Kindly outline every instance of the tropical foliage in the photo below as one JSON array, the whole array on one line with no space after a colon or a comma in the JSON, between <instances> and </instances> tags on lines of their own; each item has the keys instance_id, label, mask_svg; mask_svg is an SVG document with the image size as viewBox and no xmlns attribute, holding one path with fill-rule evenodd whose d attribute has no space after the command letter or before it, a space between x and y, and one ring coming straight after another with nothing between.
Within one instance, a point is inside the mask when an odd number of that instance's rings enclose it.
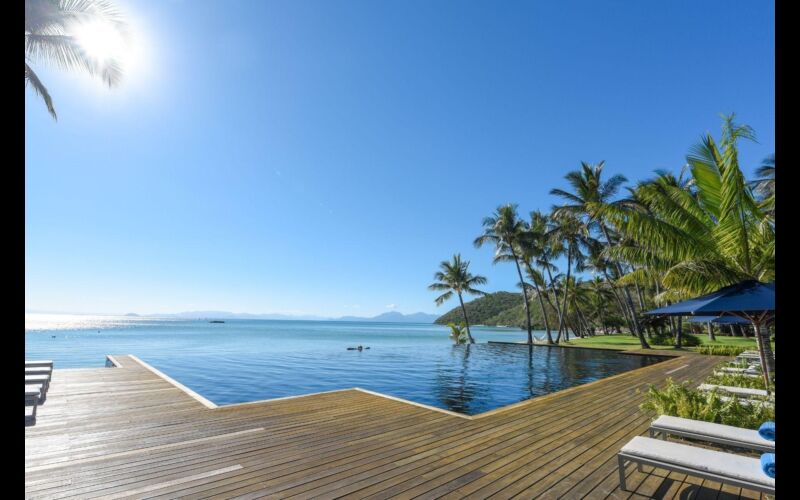
<instances>
[{"instance_id":1,"label":"tropical foliage","mask_svg":"<svg viewBox=\"0 0 800 500\"><path fill-rule=\"evenodd\" d=\"M451 322L446 325L450 328L450 339L456 344L463 344L470 343L466 330L463 324L459 325Z\"/></svg>"},{"instance_id":2,"label":"tropical foliage","mask_svg":"<svg viewBox=\"0 0 800 500\"><path fill-rule=\"evenodd\" d=\"M520 217L517 204L503 204L482 221L482 230L473 243L478 247L489 244L494 248L493 263L512 262L521 293L518 304L502 313L481 316L481 324L501 317L509 324L519 324L508 319L521 317L531 343L531 328L545 329L548 342L568 341L571 335L583 337L620 332L620 328L637 339L641 348L666 344L681 348L699 344L688 334L692 329L679 318L652 318L642 312L718 289L744 280L775 281L775 194L774 155L767 157L755 171L756 178L748 181L738 159L741 144L756 140L752 128L735 123L733 115L723 116L720 139L707 132L687 151L686 164L675 172L656 170L654 177L630 185L620 173L609 174L604 162L593 164L582 162L565 176L566 185L550 190L557 202L549 212L533 211L528 219ZM717 327L717 334L747 336L747 330L738 326Z\"/></svg>"},{"instance_id":3,"label":"tropical foliage","mask_svg":"<svg viewBox=\"0 0 800 500\"><path fill-rule=\"evenodd\" d=\"M520 325L524 324L524 319L522 315L519 316L520 323L503 323L498 321L497 316L507 311L521 306L522 297L520 293L502 292L495 292L480 296L464 304L472 325ZM437 319L434 323L445 325L451 322L458 323L463 321L463 314L460 304Z\"/></svg>"},{"instance_id":4,"label":"tropical foliage","mask_svg":"<svg viewBox=\"0 0 800 500\"><path fill-rule=\"evenodd\" d=\"M742 428L757 429L764 421L774 421L775 416L774 409L767 405L757 404L742 404L738 398L732 397L728 400L723 400L715 391L707 392L692 388L692 384L688 382L678 384L668 378L665 388L660 389L653 385L649 386L645 395L645 402L640 405L642 410L660 415L667 415L724 424Z\"/></svg>"},{"instance_id":5,"label":"tropical foliage","mask_svg":"<svg viewBox=\"0 0 800 500\"><path fill-rule=\"evenodd\" d=\"M717 345L705 345L699 347L697 351L701 354L725 356L737 356L750 348L747 347L739 346Z\"/></svg>"},{"instance_id":6,"label":"tropical foliage","mask_svg":"<svg viewBox=\"0 0 800 500\"><path fill-rule=\"evenodd\" d=\"M78 70L100 77L107 85L114 86L121 80L122 72L118 61L111 59L99 61L89 56L79 43L73 32L82 25L92 23L105 23L123 34L127 30L120 14L111 3L105 0L25 0L25 85L33 90L35 94L41 97L52 117L57 118L54 103L49 91L32 67L38 64L50 65L69 71Z\"/></svg>"},{"instance_id":7,"label":"tropical foliage","mask_svg":"<svg viewBox=\"0 0 800 500\"><path fill-rule=\"evenodd\" d=\"M750 377L742 374L726 373L716 372L720 374L713 374L707 377L705 382L711 384L723 386L728 386L761 389L765 389L764 380L762 377ZM774 384L769 388L774 389Z\"/></svg>"}]
</instances>

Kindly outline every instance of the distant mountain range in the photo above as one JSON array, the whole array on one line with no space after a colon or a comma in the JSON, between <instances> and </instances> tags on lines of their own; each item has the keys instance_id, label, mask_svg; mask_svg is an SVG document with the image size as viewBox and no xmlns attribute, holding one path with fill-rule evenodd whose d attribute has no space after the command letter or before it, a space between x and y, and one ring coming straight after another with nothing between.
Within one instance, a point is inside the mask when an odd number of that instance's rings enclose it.
<instances>
[{"instance_id":1,"label":"distant mountain range","mask_svg":"<svg viewBox=\"0 0 800 500\"><path fill-rule=\"evenodd\" d=\"M427 323L432 323L437 319L437 315L423 313L403 314L399 312L393 311L370 317L345 316L337 318L333 318L309 315L262 314L236 313L225 311L190 311L181 313L152 315L160 317L188 319L260 319L283 320L311 320L334 321L355 321L388 322ZM125 316L140 316L135 313L129 313Z\"/></svg>"},{"instance_id":2,"label":"distant mountain range","mask_svg":"<svg viewBox=\"0 0 800 500\"><path fill-rule=\"evenodd\" d=\"M367 317L346 316L334 319L340 321L363 321L386 322L432 323L439 317L436 315L419 312L410 314L403 314L399 312L393 311L367 318Z\"/></svg>"}]
</instances>

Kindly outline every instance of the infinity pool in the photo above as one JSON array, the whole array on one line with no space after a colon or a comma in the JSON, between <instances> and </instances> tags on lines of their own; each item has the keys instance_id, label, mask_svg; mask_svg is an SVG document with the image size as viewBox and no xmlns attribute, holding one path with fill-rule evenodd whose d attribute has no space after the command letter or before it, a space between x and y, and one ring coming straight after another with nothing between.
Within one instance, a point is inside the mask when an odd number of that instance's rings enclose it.
<instances>
[{"instance_id":1,"label":"infinity pool","mask_svg":"<svg viewBox=\"0 0 800 500\"><path fill-rule=\"evenodd\" d=\"M653 356L627 355L604 350L484 343L488 340L518 341L525 339L524 331L504 329L497 330L476 328L474 333L480 344L455 346L448 340L446 328L433 325L282 321L228 321L224 324L210 324L206 321L167 321L123 320L73 328L32 329L26 332L26 358L54 359L56 367L103 366L106 354L133 354L183 384L219 405L357 387L457 412L472 415L656 363L664 358ZM371 348L360 351L346 349L360 344Z\"/></svg>"}]
</instances>

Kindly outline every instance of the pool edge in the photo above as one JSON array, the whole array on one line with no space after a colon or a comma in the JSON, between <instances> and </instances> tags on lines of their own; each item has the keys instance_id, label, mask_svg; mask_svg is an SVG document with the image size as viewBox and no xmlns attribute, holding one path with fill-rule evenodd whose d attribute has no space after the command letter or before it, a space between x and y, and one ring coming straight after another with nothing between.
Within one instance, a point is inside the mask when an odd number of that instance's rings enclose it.
<instances>
[{"instance_id":1,"label":"pool edge","mask_svg":"<svg viewBox=\"0 0 800 500\"><path fill-rule=\"evenodd\" d=\"M237 403L218 405L214 403L133 355L128 356L145 368L166 381L210 409L222 409L247 405L252 405L313 396L323 394L347 391L356 391L396 401L456 417L471 420L476 420L538 402L544 399L550 398L627 375L640 370L650 369L657 366L670 367L685 356L681 354L673 355L660 353L651 355L667 358L663 361L653 364L637 368L589 382L514 403L474 415L468 415L378 392L358 387L345 388L326 391ZM107 359L111 359L119 367L123 367L111 356L107 354Z\"/></svg>"}]
</instances>

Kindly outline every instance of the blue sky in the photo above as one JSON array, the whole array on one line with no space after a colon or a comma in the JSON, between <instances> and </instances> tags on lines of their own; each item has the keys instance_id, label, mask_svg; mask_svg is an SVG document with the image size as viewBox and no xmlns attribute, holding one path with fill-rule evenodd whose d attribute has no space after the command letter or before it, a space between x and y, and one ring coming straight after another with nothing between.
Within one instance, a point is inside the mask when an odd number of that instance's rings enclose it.
<instances>
[{"instance_id":1,"label":"blue sky","mask_svg":"<svg viewBox=\"0 0 800 500\"><path fill-rule=\"evenodd\" d=\"M486 291L511 290L516 282L513 266L491 264L492 249L472 247L482 218L503 202L519 203L521 213L549 208L556 200L547 193L581 162L605 161L608 174L622 173L635 182L659 168L679 170L690 146L707 130L719 136L720 113L736 112L738 121L753 126L760 143L742 144L740 160L748 175L774 148L774 7L771 2L717 1L625 2L323 1L126 1L117 3L128 16L140 56L120 87L110 90L94 79L35 66L55 101L60 120L53 122L40 100L26 89L26 310L95 313L160 313L207 309L257 313L372 315L390 310L443 312L456 303L437 308L427 287L439 262L460 251L474 271L490 278Z\"/></svg>"}]
</instances>

